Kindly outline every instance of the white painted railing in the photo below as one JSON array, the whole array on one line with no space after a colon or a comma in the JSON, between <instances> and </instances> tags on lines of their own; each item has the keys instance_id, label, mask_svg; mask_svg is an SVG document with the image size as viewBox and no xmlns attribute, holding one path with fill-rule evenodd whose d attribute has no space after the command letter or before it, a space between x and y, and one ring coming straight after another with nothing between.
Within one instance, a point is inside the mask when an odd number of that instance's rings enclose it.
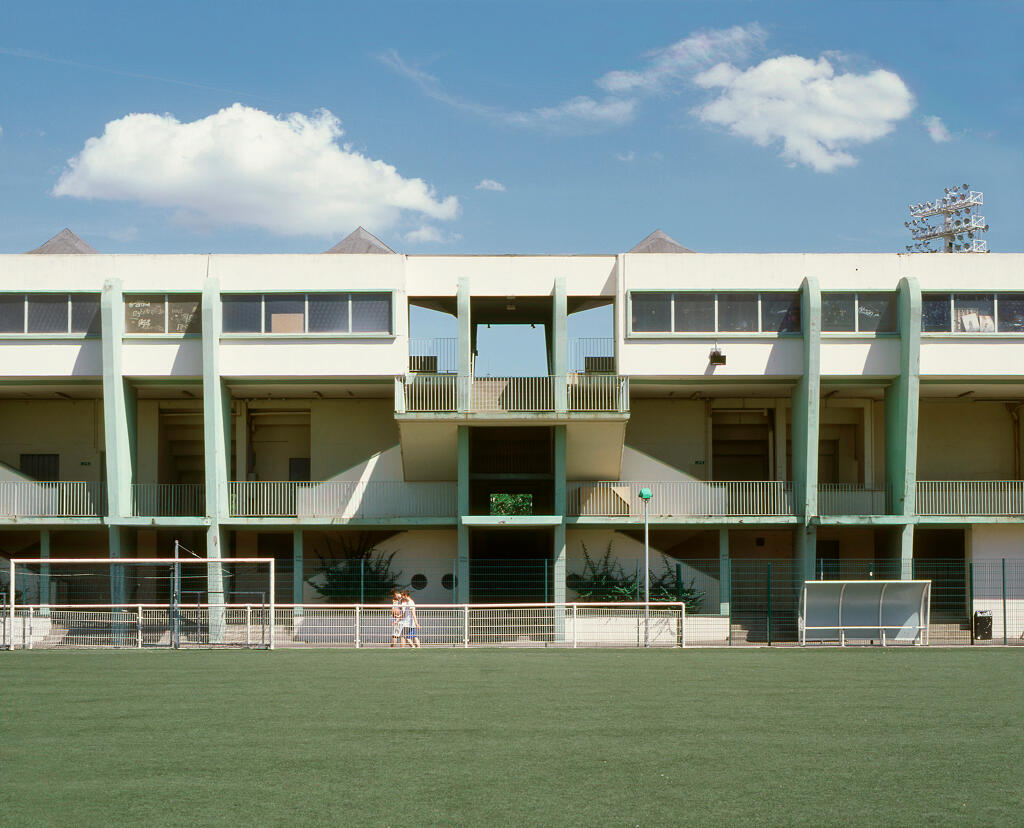
<instances>
[{"instance_id":1,"label":"white painted railing","mask_svg":"<svg viewBox=\"0 0 1024 828\"><path fill-rule=\"evenodd\" d=\"M235 517L293 517L356 518L449 517L457 513L457 488L455 482L350 481L300 482L267 481L263 482L229 482L229 496L231 515Z\"/></svg>"},{"instance_id":2,"label":"white painted railing","mask_svg":"<svg viewBox=\"0 0 1024 828\"><path fill-rule=\"evenodd\" d=\"M887 492L885 488L878 489L842 484L819 484L817 499L819 515L883 515L889 513Z\"/></svg>"},{"instance_id":3,"label":"white painted railing","mask_svg":"<svg viewBox=\"0 0 1024 828\"><path fill-rule=\"evenodd\" d=\"M454 338L409 338L409 372L444 373L456 373L458 369L458 340Z\"/></svg>"},{"instance_id":4,"label":"white painted railing","mask_svg":"<svg viewBox=\"0 0 1024 828\"><path fill-rule=\"evenodd\" d=\"M681 481L648 482L632 481L570 482L568 514L578 516L598 516L643 519L643 503L639 495L641 488L649 488L653 492L648 507L650 517L697 516L789 516L794 514L793 487L791 483L779 481L739 481L723 482Z\"/></svg>"},{"instance_id":5,"label":"white painted railing","mask_svg":"<svg viewBox=\"0 0 1024 828\"><path fill-rule=\"evenodd\" d=\"M205 489L204 484L162 484L145 483L132 485L132 514L136 516L201 516L206 514Z\"/></svg>"},{"instance_id":6,"label":"white painted railing","mask_svg":"<svg viewBox=\"0 0 1024 828\"><path fill-rule=\"evenodd\" d=\"M918 481L916 491L916 512L920 515L947 516L1024 516L1024 480L951 481Z\"/></svg>"},{"instance_id":7,"label":"white painted railing","mask_svg":"<svg viewBox=\"0 0 1024 828\"><path fill-rule=\"evenodd\" d=\"M396 378L395 395L396 413L465 413L626 412L629 408L628 378L615 375L601 375L571 374L566 376L514 377L469 377L446 374L417 374Z\"/></svg>"},{"instance_id":8,"label":"white painted railing","mask_svg":"<svg viewBox=\"0 0 1024 828\"><path fill-rule=\"evenodd\" d=\"M0 485L0 517L98 517L106 514L105 484L98 482L70 481L48 482L26 481L2 481Z\"/></svg>"}]
</instances>

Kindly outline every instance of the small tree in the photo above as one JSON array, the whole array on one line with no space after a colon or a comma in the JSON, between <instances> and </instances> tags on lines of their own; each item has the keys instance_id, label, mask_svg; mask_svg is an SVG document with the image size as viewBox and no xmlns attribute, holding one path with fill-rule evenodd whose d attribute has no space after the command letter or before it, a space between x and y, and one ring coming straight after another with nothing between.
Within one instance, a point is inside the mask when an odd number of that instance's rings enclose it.
<instances>
[{"instance_id":1,"label":"small tree","mask_svg":"<svg viewBox=\"0 0 1024 828\"><path fill-rule=\"evenodd\" d=\"M391 598L392 591L400 585L401 571L393 571L392 562L397 550L387 554L376 550L373 536L366 532L361 532L350 539L344 535L340 542L342 557L338 559L326 559L321 556L319 570L307 581L330 603L387 603Z\"/></svg>"},{"instance_id":2,"label":"small tree","mask_svg":"<svg viewBox=\"0 0 1024 828\"><path fill-rule=\"evenodd\" d=\"M570 574L566 580L567 586L577 592L580 602L625 602L641 600L643 578L639 570L629 573L624 569L618 559L613 557L613 544L611 540L604 554L597 560L591 557L585 543L581 541L584 563L582 572ZM666 556L661 554L663 570L659 573L650 572L650 597L652 601L684 601L687 613L695 614L700 612L705 593L695 588L695 578L688 585L677 583L677 577Z\"/></svg>"}]
</instances>

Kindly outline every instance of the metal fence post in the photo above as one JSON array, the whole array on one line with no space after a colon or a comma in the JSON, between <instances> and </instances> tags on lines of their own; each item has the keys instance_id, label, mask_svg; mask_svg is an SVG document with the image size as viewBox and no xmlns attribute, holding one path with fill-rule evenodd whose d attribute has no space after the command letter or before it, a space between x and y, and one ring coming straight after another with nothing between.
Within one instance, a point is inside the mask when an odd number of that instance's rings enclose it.
<instances>
[{"instance_id":1,"label":"metal fence post","mask_svg":"<svg viewBox=\"0 0 1024 828\"><path fill-rule=\"evenodd\" d=\"M137 646L140 650L143 644L142 635L142 613L143 611L141 605L137 605L137 620L136 624L137 632Z\"/></svg>"},{"instance_id":2,"label":"metal fence post","mask_svg":"<svg viewBox=\"0 0 1024 828\"><path fill-rule=\"evenodd\" d=\"M768 580L768 591L767 602L768 606L767 619L767 645L771 646L772 612L772 565L770 560L767 565Z\"/></svg>"},{"instance_id":3,"label":"metal fence post","mask_svg":"<svg viewBox=\"0 0 1024 828\"><path fill-rule=\"evenodd\" d=\"M355 608L355 647L360 649L361 643L361 638L360 634L361 626L361 608L358 604Z\"/></svg>"},{"instance_id":4,"label":"metal fence post","mask_svg":"<svg viewBox=\"0 0 1024 828\"><path fill-rule=\"evenodd\" d=\"M1006 584L1006 560L1004 557L1001 561L1001 580L1003 631L1003 645L1007 646L1007 607Z\"/></svg>"},{"instance_id":5,"label":"metal fence post","mask_svg":"<svg viewBox=\"0 0 1024 828\"><path fill-rule=\"evenodd\" d=\"M968 581L969 595L968 620L970 627L970 644L973 645L975 641L974 606L974 561L968 562Z\"/></svg>"},{"instance_id":6,"label":"metal fence post","mask_svg":"<svg viewBox=\"0 0 1024 828\"><path fill-rule=\"evenodd\" d=\"M246 604L246 643L247 647L251 647L251 605Z\"/></svg>"},{"instance_id":7,"label":"metal fence post","mask_svg":"<svg viewBox=\"0 0 1024 828\"><path fill-rule=\"evenodd\" d=\"M572 648L577 648L577 616L578 608L576 604L572 604Z\"/></svg>"},{"instance_id":8,"label":"metal fence post","mask_svg":"<svg viewBox=\"0 0 1024 828\"><path fill-rule=\"evenodd\" d=\"M360 562L360 604L365 603L365 559L361 557Z\"/></svg>"},{"instance_id":9,"label":"metal fence post","mask_svg":"<svg viewBox=\"0 0 1024 828\"><path fill-rule=\"evenodd\" d=\"M729 612L728 619L728 644L731 648L733 644L733 626L732 622L733 604L733 582L732 563L731 559L726 559L726 579L728 586L728 595L729 599L728 608ZM720 592L722 587L720 583Z\"/></svg>"},{"instance_id":10,"label":"metal fence post","mask_svg":"<svg viewBox=\"0 0 1024 828\"><path fill-rule=\"evenodd\" d=\"M468 648L469 644L469 606L464 604L463 610L464 628L463 643L465 648Z\"/></svg>"},{"instance_id":11,"label":"metal fence post","mask_svg":"<svg viewBox=\"0 0 1024 828\"><path fill-rule=\"evenodd\" d=\"M677 588L677 600L683 603L682 569L682 564L677 562L676 566Z\"/></svg>"}]
</instances>

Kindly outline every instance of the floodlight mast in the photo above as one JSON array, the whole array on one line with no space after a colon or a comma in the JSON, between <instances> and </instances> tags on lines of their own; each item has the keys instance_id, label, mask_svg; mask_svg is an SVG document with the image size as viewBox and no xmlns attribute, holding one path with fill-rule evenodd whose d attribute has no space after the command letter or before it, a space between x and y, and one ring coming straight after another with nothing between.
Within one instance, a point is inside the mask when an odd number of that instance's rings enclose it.
<instances>
[{"instance_id":1,"label":"floodlight mast","mask_svg":"<svg viewBox=\"0 0 1024 828\"><path fill-rule=\"evenodd\" d=\"M911 220L903 224L909 229L914 244L905 246L906 252L976 252L981 253L988 252L987 243L982 236L989 228L979 210L983 203L983 193L971 190L968 184L944 188L944 195L932 201L908 205ZM940 240L942 244L942 251L930 245Z\"/></svg>"}]
</instances>

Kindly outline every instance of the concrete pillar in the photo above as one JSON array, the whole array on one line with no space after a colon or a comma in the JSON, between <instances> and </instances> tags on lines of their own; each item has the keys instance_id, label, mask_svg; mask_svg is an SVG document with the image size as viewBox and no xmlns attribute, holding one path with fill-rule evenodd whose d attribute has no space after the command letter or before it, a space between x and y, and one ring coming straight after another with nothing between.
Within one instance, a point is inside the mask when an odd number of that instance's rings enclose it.
<instances>
[{"instance_id":1,"label":"concrete pillar","mask_svg":"<svg viewBox=\"0 0 1024 828\"><path fill-rule=\"evenodd\" d=\"M900 580L913 580L913 555L914 525L910 523L898 527L897 541L899 554L899 559L901 563L900 570Z\"/></svg>"},{"instance_id":2,"label":"concrete pillar","mask_svg":"<svg viewBox=\"0 0 1024 828\"><path fill-rule=\"evenodd\" d=\"M122 372L122 347L124 331L124 304L121 281L116 279L110 279L104 282L101 298L101 346L103 377L103 395L108 513L112 518L127 517L132 514L131 489L134 475L136 402L134 392L126 386Z\"/></svg>"},{"instance_id":3,"label":"concrete pillar","mask_svg":"<svg viewBox=\"0 0 1024 828\"><path fill-rule=\"evenodd\" d=\"M292 603L298 605L303 603L304 579L304 558L303 531L300 527L293 530L293 572L292 595ZM303 614L302 609L296 608L293 614L297 617Z\"/></svg>"},{"instance_id":4,"label":"concrete pillar","mask_svg":"<svg viewBox=\"0 0 1024 828\"><path fill-rule=\"evenodd\" d=\"M801 313L803 344L803 372L793 392L792 407L792 475L795 511L803 523L795 533L794 554L794 576L797 582L812 577L816 555L816 531L812 522L817 515L817 496L820 404L821 395L820 380L821 296L816 277L808 276L801 286Z\"/></svg>"},{"instance_id":5,"label":"concrete pillar","mask_svg":"<svg viewBox=\"0 0 1024 828\"><path fill-rule=\"evenodd\" d=\"M885 463L887 487L891 498L891 513L911 518L916 512L916 478L920 381L921 292L916 278L906 277L899 282L898 305L900 340L900 373L885 391Z\"/></svg>"},{"instance_id":6,"label":"concrete pillar","mask_svg":"<svg viewBox=\"0 0 1024 828\"><path fill-rule=\"evenodd\" d=\"M555 411L562 412L567 411L567 387L566 380L568 355L567 334L567 298L566 281L564 275L555 276L552 294L552 317L549 360L555 380Z\"/></svg>"},{"instance_id":7,"label":"concrete pillar","mask_svg":"<svg viewBox=\"0 0 1024 828\"><path fill-rule=\"evenodd\" d=\"M47 617L50 613L49 605L51 600L50 591L50 566L48 562L50 555L50 529L41 529L40 534L40 575L39 592L40 614Z\"/></svg>"},{"instance_id":8,"label":"concrete pillar","mask_svg":"<svg viewBox=\"0 0 1024 828\"><path fill-rule=\"evenodd\" d=\"M456 569L455 603L469 603L469 529L462 521L463 516L468 515L470 510L469 443L469 426L458 426L457 443L457 463L458 467L457 486L458 516L458 537Z\"/></svg>"},{"instance_id":9,"label":"concrete pillar","mask_svg":"<svg viewBox=\"0 0 1024 828\"><path fill-rule=\"evenodd\" d=\"M731 572L729 556L729 531L727 527L721 527L718 531L719 569L719 581L720 615L725 616L730 616L731 592Z\"/></svg>"},{"instance_id":10,"label":"concrete pillar","mask_svg":"<svg viewBox=\"0 0 1024 828\"><path fill-rule=\"evenodd\" d=\"M118 565L110 565L109 574L111 603L115 604L126 603L127 599L126 590L125 567ZM118 526L108 526L109 558L116 558L127 557L124 553L122 529Z\"/></svg>"},{"instance_id":11,"label":"concrete pillar","mask_svg":"<svg viewBox=\"0 0 1024 828\"><path fill-rule=\"evenodd\" d=\"M554 504L554 514L560 518L560 522L555 526L552 565L553 593L552 598L555 603L564 603L566 599L566 573L567 561L565 516L566 512L566 425L554 426L554 462L553 466Z\"/></svg>"},{"instance_id":12,"label":"concrete pillar","mask_svg":"<svg viewBox=\"0 0 1024 828\"><path fill-rule=\"evenodd\" d=\"M249 460L248 452L249 446L249 418L246 400L237 400L237 416L235 422L235 453L234 474L232 479L243 482L248 480Z\"/></svg>"},{"instance_id":13,"label":"concrete pillar","mask_svg":"<svg viewBox=\"0 0 1024 828\"><path fill-rule=\"evenodd\" d=\"M207 568L207 593L209 608L209 643L219 643L223 641L226 625L225 575L223 567L218 563L208 563ZM206 528L206 557L219 559L225 557L223 553L226 540L226 532L216 523Z\"/></svg>"},{"instance_id":14,"label":"concrete pillar","mask_svg":"<svg viewBox=\"0 0 1024 828\"><path fill-rule=\"evenodd\" d=\"M471 294L470 281L468 277L459 277L457 288L458 358L458 392L457 407L460 412L468 411L470 407L473 370L473 329L471 315Z\"/></svg>"}]
</instances>

